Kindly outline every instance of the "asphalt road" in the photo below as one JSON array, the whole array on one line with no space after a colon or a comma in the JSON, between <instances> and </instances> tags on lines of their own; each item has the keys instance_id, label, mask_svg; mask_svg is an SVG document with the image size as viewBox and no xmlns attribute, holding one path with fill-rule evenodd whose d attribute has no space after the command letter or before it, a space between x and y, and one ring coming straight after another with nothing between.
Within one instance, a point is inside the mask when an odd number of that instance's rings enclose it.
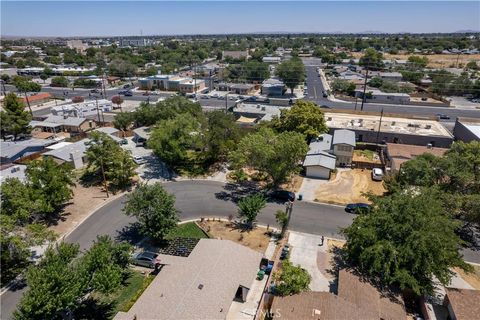
<instances>
[{"instance_id":1,"label":"asphalt road","mask_svg":"<svg viewBox=\"0 0 480 320\"><path fill-rule=\"evenodd\" d=\"M440 113L447 115L453 120L458 117L463 117L480 118L480 110L468 109L459 109L451 107L420 106L410 105L377 104L376 104L366 103L365 102L363 111L375 112L379 112L383 109L385 113L402 114L409 115L434 117ZM345 102L331 101L321 95L325 89L322 81L318 74L316 65L307 65L305 66L307 77L306 81L307 85L307 94L305 100L313 101L319 105L324 105L334 109L340 109L355 110L355 102ZM359 99L357 107L357 110L360 110L361 100Z\"/></svg>"},{"instance_id":2,"label":"asphalt road","mask_svg":"<svg viewBox=\"0 0 480 320\"><path fill-rule=\"evenodd\" d=\"M231 215L236 215L237 209L235 201L252 191L233 185L210 181L183 181L179 182L168 182L164 184L165 189L176 196L176 206L180 211L180 220L196 219L202 217L227 217ZM129 228L136 219L123 215L122 210L124 205L125 197L121 197L105 205L94 213L64 239L65 241L79 244L82 250L90 247L98 235L109 235L118 240L136 242L141 238ZM343 207L338 206L295 201L289 228L291 230L321 235L328 237L341 238L340 229L349 226L355 216L344 211ZM9 319L26 288L20 287L7 290L1 297L1 319ZM262 210L258 217L258 223L277 227L275 220L275 214L277 210L285 208L282 203L269 202L266 208ZM465 260L480 263L480 252L463 251Z\"/></svg>"},{"instance_id":3,"label":"asphalt road","mask_svg":"<svg viewBox=\"0 0 480 320\"><path fill-rule=\"evenodd\" d=\"M234 186L212 181L183 181L165 183L165 189L176 196L176 206L181 212L179 216L181 220L195 219L204 216L225 218L231 215L236 215L237 209L234 201L251 191ZM65 241L79 244L82 250L90 247L98 235L109 235L118 240L125 240L134 242L140 239L130 231L129 225L135 222L134 218L128 217L122 213L125 197L121 197L105 205L90 216L82 224L66 237ZM337 238L342 237L339 233L340 228L348 226L352 221L354 216L345 212L342 207L302 202L296 202L294 206L290 225L290 229L303 232L319 234ZM9 319L26 288L20 286L6 291L1 297L1 319ZM258 218L258 223L277 227L275 216L276 211L285 208L282 203L269 202L266 208L262 210Z\"/></svg>"}]
</instances>

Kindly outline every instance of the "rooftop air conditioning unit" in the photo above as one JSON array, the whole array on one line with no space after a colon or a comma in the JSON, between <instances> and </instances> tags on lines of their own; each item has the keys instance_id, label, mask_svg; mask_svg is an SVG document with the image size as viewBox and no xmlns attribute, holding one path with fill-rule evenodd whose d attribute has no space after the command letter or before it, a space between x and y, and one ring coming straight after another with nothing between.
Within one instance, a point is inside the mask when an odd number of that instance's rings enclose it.
<instances>
[{"instance_id":1,"label":"rooftop air conditioning unit","mask_svg":"<svg viewBox=\"0 0 480 320\"><path fill-rule=\"evenodd\" d=\"M432 126L431 125L427 125L426 124L425 129L431 129Z\"/></svg>"}]
</instances>

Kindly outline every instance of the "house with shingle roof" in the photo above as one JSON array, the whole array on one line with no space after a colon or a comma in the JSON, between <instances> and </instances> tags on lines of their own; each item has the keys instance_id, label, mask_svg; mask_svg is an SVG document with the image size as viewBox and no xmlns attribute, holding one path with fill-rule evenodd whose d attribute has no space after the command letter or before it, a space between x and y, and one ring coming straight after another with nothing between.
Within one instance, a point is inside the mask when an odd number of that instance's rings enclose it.
<instances>
[{"instance_id":1,"label":"house with shingle roof","mask_svg":"<svg viewBox=\"0 0 480 320\"><path fill-rule=\"evenodd\" d=\"M338 294L334 294L329 292L319 292L309 291L294 295L282 297L275 297L271 306L270 313L275 319L284 320L296 320L300 319L305 320L343 320L347 319L352 320L405 320L407 316L405 310L403 299L397 294L390 292L382 292L350 271L344 270L340 270L338 278Z\"/></svg>"}]
</instances>

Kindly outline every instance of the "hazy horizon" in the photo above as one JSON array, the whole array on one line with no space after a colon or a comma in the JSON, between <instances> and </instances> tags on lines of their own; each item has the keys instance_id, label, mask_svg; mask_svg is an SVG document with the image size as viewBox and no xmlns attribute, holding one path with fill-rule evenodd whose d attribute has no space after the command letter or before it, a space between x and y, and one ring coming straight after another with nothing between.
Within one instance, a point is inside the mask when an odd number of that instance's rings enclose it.
<instances>
[{"instance_id":1,"label":"hazy horizon","mask_svg":"<svg viewBox=\"0 0 480 320\"><path fill-rule=\"evenodd\" d=\"M480 1L390 1L378 2L370 1L278 2L274 1L258 2L235 1L191 2L187 1L171 2L93 1L80 2L74 1L1 1L1 36L6 37L90 37L196 35L212 35L258 33L363 33L367 32L392 33L449 33L467 30L480 32Z\"/></svg>"}]
</instances>

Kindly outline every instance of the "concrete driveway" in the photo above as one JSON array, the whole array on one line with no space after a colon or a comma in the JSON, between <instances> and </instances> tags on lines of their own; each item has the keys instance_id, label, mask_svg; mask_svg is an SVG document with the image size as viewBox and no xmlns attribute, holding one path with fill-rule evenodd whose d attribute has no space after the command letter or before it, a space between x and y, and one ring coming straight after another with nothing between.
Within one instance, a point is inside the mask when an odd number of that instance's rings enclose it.
<instances>
[{"instance_id":1,"label":"concrete driveway","mask_svg":"<svg viewBox=\"0 0 480 320\"><path fill-rule=\"evenodd\" d=\"M325 268L328 267L327 238L324 239L324 243L322 244L321 236L297 232L290 232L288 242L291 245L290 260L294 265L299 265L308 271L312 278L310 285L310 290L315 291L323 291L330 292L330 284L328 275L325 271Z\"/></svg>"},{"instance_id":2,"label":"concrete driveway","mask_svg":"<svg viewBox=\"0 0 480 320\"><path fill-rule=\"evenodd\" d=\"M324 179L308 178L304 178L301 186L298 192L299 195L302 195L303 199L303 201L315 201L316 197L315 194L317 189L322 185L326 184L330 180Z\"/></svg>"}]
</instances>

